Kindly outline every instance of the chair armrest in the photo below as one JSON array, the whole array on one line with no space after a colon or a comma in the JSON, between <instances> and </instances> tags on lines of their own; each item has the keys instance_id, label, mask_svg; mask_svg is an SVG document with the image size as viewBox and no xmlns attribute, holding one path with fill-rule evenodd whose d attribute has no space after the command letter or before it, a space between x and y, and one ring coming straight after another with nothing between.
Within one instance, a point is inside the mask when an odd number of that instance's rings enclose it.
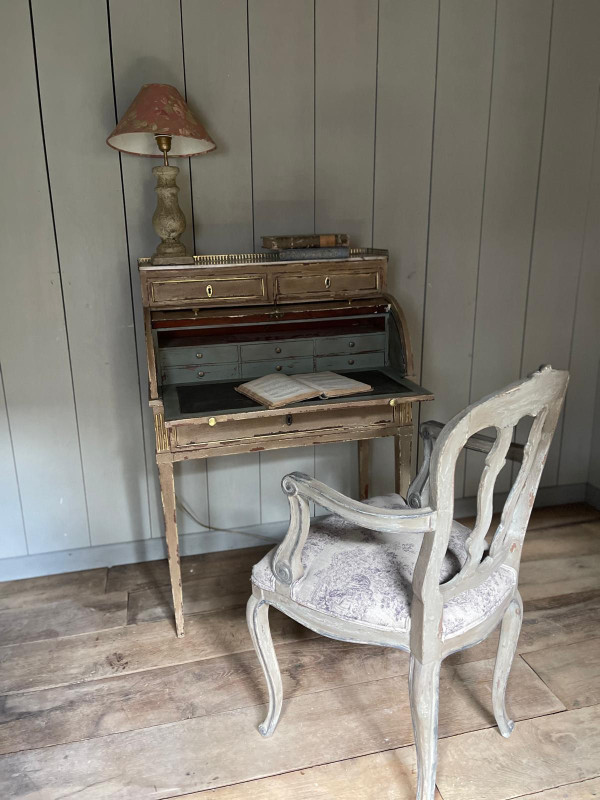
<instances>
[{"instance_id":1,"label":"chair armrest","mask_svg":"<svg viewBox=\"0 0 600 800\"><path fill-rule=\"evenodd\" d=\"M419 430L420 435L423 440L424 449L422 466L414 480L410 484L407 496L408 505L412 508L420 508L423 503L429 503L428 490L430 461L434 442L444 427L443 423L433 420L422 423ZM487 454L490 452L496 440L483 434L473 434L464 445L465 449ZM512 443L507 451L506 458L519 463L523 462L524 446L517 443Z\"/></svg>"},{"instance_id":2,"label":"chair armrest","mask_svg":"<svg viewBox=\"0 0 600 800\"><path fill-rule=\"evenodd\" d=\"M289 586L303 575L301 555L310 528L309 499L346 520L371 530L382 532L410 532L419 533L432 532L435 528L435 512L428 508L411 509L407 508L399 509L380 508L355 501L302 473L291 473L282 479L282 489L287 496L290 506L290 524L287 534L275 554L273 562L273 572L281 583Z\"/></svg>"}]
</instances>

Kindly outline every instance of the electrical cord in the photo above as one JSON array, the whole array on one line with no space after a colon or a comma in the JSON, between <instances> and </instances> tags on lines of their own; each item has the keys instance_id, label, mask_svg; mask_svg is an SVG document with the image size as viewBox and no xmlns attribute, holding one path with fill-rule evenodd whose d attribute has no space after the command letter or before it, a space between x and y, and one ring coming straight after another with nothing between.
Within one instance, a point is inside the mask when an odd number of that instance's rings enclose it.
<instances>
[{"instance_id":1,"label":"electrical cord","mask_svg":"<svg viewBox=\"0 0 600 800\"><path fill-rule=\"evenodd\" d=\"M176 505L197 524L206 529L206 531L198 531L201 533L212 531L238 534L253 538L262 540L269 543L273 543L273 539L260 534L233 528L215 527L199 519L189 506L182 499L176 495Z\"/></svg>"}]
</instances>

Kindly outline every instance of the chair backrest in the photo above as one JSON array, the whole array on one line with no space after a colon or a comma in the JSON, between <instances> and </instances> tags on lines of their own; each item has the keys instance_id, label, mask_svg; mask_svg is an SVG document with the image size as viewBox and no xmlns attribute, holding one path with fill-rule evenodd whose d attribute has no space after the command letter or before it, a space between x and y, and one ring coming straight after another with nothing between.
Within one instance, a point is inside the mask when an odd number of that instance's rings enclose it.
<instances>
[{"instance_id":1,"label":"chair backrest","mask_svg":"<svg viewBox=\"0 0 600 800\"><path fill-rule=\"evenodd\" d=\"M503 565L509 565L518 572L523 541L542 472L568 384L569 373L544 366L528 378L515 383L470 406L447 423L437 439L431 458L430 471L430 505L437 513L436 531L425 536L413 578L414 607L412 615L414 645L421 651L431 637L439 639L442 625L443 604L456 595L478 586ZM453 522L455 472L457 459L469 437L486 428L496 428L496 440L485 461L477 493L477 515L475 525L466 543L467 558L460 572L447 583L440 585L439 578ZM483 558L486 537L493 515L493 493L496 479L505 462L515 427L524 416L533 418L520 469L503 507L502 514L487 556Z\"/></svg>"}]
</instances>

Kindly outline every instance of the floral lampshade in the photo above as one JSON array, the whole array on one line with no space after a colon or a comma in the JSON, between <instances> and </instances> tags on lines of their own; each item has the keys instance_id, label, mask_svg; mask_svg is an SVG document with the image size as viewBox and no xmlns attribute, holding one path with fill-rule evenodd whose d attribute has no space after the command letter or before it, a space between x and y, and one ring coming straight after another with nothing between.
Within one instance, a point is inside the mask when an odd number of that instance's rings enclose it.
<instances>
[{"instance_id":1,"label":"floral lampshade","mask_svg":"<svg viewBox=\"0 0 600 800\"><path fill-rule=\"evenodd\" d=\"M127 153L151 157L164 158L155 141L156 135L167 135L172 137L169 155L184 157L197 155L213 150L216 146L204 127L191 112L182 96L175 87L164 84L148 84L143 86L107 140L107 144L117 150Z\"/></svg>"}]
</instances>

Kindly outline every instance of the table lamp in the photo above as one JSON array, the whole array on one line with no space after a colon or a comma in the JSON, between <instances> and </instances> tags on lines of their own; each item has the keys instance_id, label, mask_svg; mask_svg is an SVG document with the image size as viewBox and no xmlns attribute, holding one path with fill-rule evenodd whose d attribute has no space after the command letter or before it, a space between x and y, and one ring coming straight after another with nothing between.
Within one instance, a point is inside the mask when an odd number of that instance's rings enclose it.
<instances>
[{"instance_id":1,"label":"table lamp","mask_svg":"<svg viewBox=\"0 0 600 800\"><path fill-rule=\"evenodd\" d=\"M168 156L185 157L194 156L213 150L216 146L201 123L193 115L179 91L173 86L162 84L148 84L143 86L107 140L109 146L124 153L164 159L163 165L154 167L152 171L156 177L157 206L153 218L153 228L161 240L152 258L152 263L157 265L194 263L192 256L187 254L186 247L179 239L186 227L186 219L179 205L177 197L179 189L175 181L180 168L169 165Z\"/></svg>"}]
</instances>

